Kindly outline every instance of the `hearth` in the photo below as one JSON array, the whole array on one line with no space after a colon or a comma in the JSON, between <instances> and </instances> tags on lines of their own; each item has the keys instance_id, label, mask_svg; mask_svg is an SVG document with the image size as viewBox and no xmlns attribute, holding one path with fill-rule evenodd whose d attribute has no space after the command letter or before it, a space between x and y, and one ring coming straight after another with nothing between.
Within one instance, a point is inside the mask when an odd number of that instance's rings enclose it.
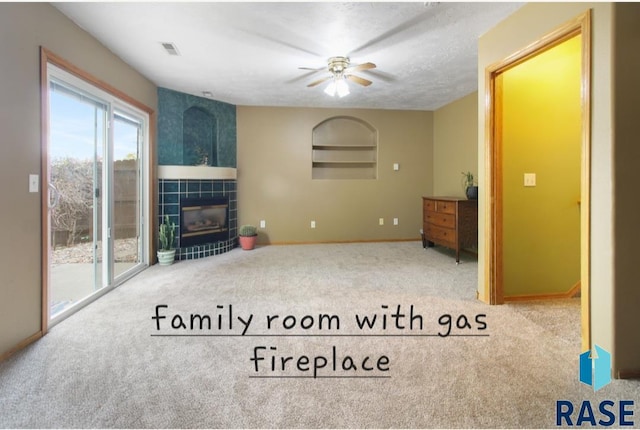
<instances>
[{"instance_id":1,"label":"hearth","mask_svg":"<svg viewBox=\"0 0 640 430\"><path fill-rule=\"evenodd\" d=\"M183 248L196 245L229 240L229 197L210 197L184 198L180 199L180 247Z\"/></svg>"}]
</instances>

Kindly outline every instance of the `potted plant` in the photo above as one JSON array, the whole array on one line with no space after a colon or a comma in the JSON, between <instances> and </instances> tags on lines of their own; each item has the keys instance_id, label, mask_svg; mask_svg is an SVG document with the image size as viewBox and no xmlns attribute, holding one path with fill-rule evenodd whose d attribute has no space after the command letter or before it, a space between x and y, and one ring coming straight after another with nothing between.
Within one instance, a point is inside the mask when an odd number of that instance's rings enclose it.
<instances>
[{"instance_id":1,"label":"potted plant","mask_svg":"<svg viewBox=\"0 0 640 430\"><path fill-rule=\"evenodd\" d=\"M478 187L476 184L475 186L474 175L469 171L465 172L462 172L463 178L463 186L465 190L466 195L469 200L478 200Z\"/></svg>"},{"instance_id":2,"label":"potted plant","mask_svg":"<svg viewBox=\"0 0 640 430\"><path fill-rule=\"evenodd\" d=\"M175 259L175 253L176 251L174 247L176 226L174 222L171 222L169 216L165 214L165 221L160 224L159 229L159 240L160 246L157 252L158 261L160 265L171 265Z\"/></svg>"},{"instance_id":3,"label":"potted plant","mask_svg":"<svg viewBox=\"0 0 640 430\"><path fill-rule=\"evenodd\" d=\"M257 237L257 230L255 226L251 225L242 225L239 229L239 241L241 246L243 250L250 250L254 249L256 243Z\"/></svg>"}]
</instances>

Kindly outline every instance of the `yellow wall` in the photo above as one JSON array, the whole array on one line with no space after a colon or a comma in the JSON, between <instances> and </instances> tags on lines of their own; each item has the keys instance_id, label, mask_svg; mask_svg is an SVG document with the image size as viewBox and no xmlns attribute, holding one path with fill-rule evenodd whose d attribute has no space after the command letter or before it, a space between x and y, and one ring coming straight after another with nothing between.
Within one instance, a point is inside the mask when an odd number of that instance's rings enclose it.
<instances>
[{"instance_id":1,"label":"yellow wall","mask_svg":"<svg viewBox=\"0 0 640 430\"><path fill-rule=\"evenodd\" d=\"M581 119L581 37L577 36L537 56L506 71L500 77L502 98L501 105L502 118L503 194L503 258L504 296L564 293L576 285L580 278L580 211L581 149L582 126ZM524 187L524 173L535 173L537 179L535 187Z\"/></svg>"},{"instance_id":2,"label":"yellow wall","mask_svg":"<svg viewBox=\"0 0 640 430\"><path fill-rule=\"evenodd\" d=\"M478 57L479 125L478 129L479 181L479 277L478 290L481 298L487 298L488 276L488 259L485 232L487 202L484 184L488 183L485 171L486 154L485 147L485 71L487 67L504 59L534 42L563 24L588 10L592 10L591 149L591 202L590 206L591 220L590 266L591 296L591 333L593 342L612 352L614 371L622 359L614 349L613 336L614 331L613 290L614 275L613 268L613 169L612 98L612 72L614 60L612 54L612 18L614 3L530 3L525 5L480 38ZM632 318L638 326L638 311Z\"/></svg>"},{"instance_id":3,"label":"yellow wall","mask_svg":"<svg viewBox=\"0 0 640 430\"><path fill-rule=\"evenodd\" d=\"M258 225L260 220L266 220L266 229L259 229L259 243L418 239L422 221L421 196L433 192L433 112L348 109L276 108L237 106L238 153L238 204L239 222ZM377 179L335 180L311 179L312 129L325 119L342 115L352 116L365 121L378 131L378 166ZM316 229L309 228L311 220L316 220ZM393 171L393 163L399 163L399 171ZM399 218L399 225L393 226L392 219ZM378 219L384 217L384 226L379 226Z\"/></svg>"},{"instance_id":4,"label":"yellow wall","mask_svg":"<svg viewBox=\"0 0 640 430\"><path fill-rule=\"evenodd\" d=\"M635 372L636 376L640 375L640 337L637 333L640 326L640 291L638 269L638 247L640 243L640 230L638 223L640 216L640 201L636 196L638 169L640 162L640 149L638 128L640 117L637 110L640 105L640 49L640 3L622 3L615 6L614 23L615 57L618 61L614 70L614 107L615 117L614 124L615 146L614 168L615 176L615 225L614 229L615 295L614 299L616 367L620 372Z\"/></svg>"},{"instance_id":5,"label":"yellow wall","mask_svg":"<svg viewBox=\"0 0 640 430\"><path fill-rule=\"evenodd\" d=\"M41 325L41 260L40 193L28 193L27 183L29 174L39 174L41 164L40 121L40 82L39 45L43 46L111 85L125 92L153 109L157 106L156 87L50 5L46 3L0 3L0 115L0 194L3 200L3 209L0 213L0 223L3 227L3 242L5 246L0 247L0 355L10 350L22 341L39 332Z\"/></svg>"},{"instance_id":6,"label":"yellow wall","mask_svg":"<svg viewBox=\"0 0 640 430\"><path fill-rule=\"evenodd\" d=\"M478 113L478 93L474 92L439 109L434 112L434 162L433 191L435 195L444 196L465 197L465 192L462 181L462 172L471 171L477 179L478 152L477 137Z\"/></svg>"}]
</instances>

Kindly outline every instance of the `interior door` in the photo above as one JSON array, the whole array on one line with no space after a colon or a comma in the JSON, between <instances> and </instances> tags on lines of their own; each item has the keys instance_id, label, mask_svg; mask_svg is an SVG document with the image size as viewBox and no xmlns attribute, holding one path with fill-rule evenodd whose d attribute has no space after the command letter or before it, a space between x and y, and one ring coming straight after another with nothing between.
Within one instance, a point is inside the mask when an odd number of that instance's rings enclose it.
<instances>
[{"instance_id":1,"label":"interior door","mask_svg":"<svg viewBox=\"0 0 640 430\"><path fill-rule=\"evenodd\" d=\"M581 40L579 60L581 64L579 77L580 91L581 166L580 171L580 198L574 198L565 205L574 212L578 211L580 219L580 282L579 286L581 298L581 333L583 350L591 349L591 317L590 268L590 234L591 134L591 14L588 9L586 12L569 21L557 29L500 62L489 66L486 70L485 95L487 99L485 123L487 190L485 194L485 258L488 263L484 275L485 287L482 293L482 300L491 304L502 304L504 298L503 259L503 197L502 168L504 161L502 155L502 87L499 82L503 73L513 67L561 43L579 35Z\"/></svg>"}]
</instances>

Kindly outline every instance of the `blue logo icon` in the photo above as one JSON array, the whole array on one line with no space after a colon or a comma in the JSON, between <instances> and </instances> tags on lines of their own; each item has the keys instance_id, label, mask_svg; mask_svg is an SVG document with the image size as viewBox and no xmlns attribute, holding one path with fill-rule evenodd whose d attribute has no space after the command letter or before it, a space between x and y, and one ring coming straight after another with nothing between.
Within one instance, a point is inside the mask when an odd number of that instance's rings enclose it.
<instances>
[{"instance_id":1,"label":"blue logo icon","mask_svg":"<svg viewBox=\"0 0 640 430\"><path fill-rule=\"evenodd\" d=\"M595 392L611 382L611 354L597 345L595 345L595 351L586 351L580 354L580 372L579 376L580 382L593 387Z\"/></svg>"}]
</instances>

